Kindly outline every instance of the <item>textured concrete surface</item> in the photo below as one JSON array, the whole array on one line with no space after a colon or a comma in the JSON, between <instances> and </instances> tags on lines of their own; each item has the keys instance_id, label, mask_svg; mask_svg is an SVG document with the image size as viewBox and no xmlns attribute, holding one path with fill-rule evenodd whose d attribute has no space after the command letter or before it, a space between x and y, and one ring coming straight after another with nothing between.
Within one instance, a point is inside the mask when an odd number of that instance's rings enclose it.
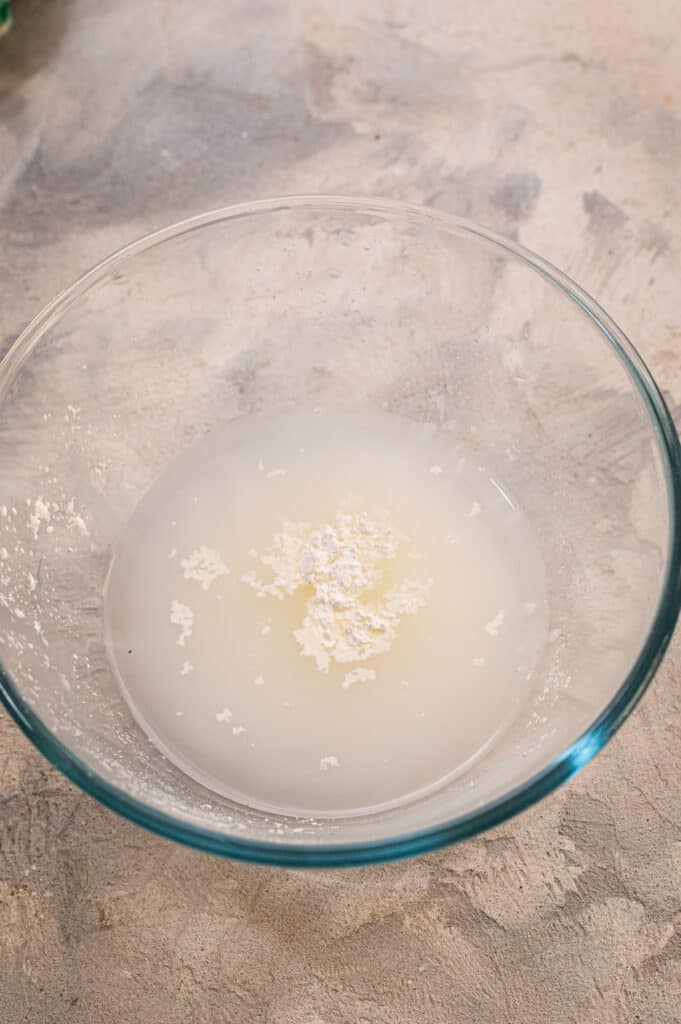
<instances>
[{"instance_id":1,"label":"textured concrete surface","mask_svg":"<svg viewBox=\"0 0 681 1024\"><path fill-rule=\"evenodd\" d=\"M0 341L5 348L38 307L89 265L132 237L193 212L269 193L315 191L371 193L420 201L473 218L517 237L575 276L621 322L657 375L675 412L681 412L681 305L678 286L681 252L681 14L674 0L635 4L573 0L373 2L174 0L15 0L16 29L0 43ZM0 718L0 1018L3 1022L95 1024L201 1022L319 1024L403 1021L578 1024L681 1021L681 652L677 641L642 706L592 766L536 809L473 842L405 864L327 875L276 872L216 861L151 836L106 811L69 785L23 738L4 713Z\"/></svg>"}]
</instances>

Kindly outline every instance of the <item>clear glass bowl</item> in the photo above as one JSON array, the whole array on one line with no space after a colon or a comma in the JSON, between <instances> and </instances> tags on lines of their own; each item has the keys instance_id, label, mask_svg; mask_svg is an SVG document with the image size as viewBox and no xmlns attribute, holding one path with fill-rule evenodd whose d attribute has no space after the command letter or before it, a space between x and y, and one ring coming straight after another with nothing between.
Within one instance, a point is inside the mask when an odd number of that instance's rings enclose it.
<instances>
[{"instance_id":1,"label":"clear glass bowl","mask_svg":"<svg viewBox=\"0 0 681 1024\"><path fill-rule=\"evenodd\" d=\"M107 259L47 306L17 340L0 367L0 687L6 707L42 753L84 790L141 825L203 850L249 860L289 866L342 866L413 855L468 837L526 808L582 767L618 729L649 683L671 636L679 608L681 462L678 439L664 401L637 352L597 304L562 274L521 247L458 219L397 203L332 197L302 197L263 201L209 213L153 234ZM137 727L118 691L103 644L102 595L112 545L140 499L172 458L220 423L258 413L289 409L310 398L354 409L380 408L470 439L518 496L541 544L547 572L552 630L536 688L514 726L468 771L431 795L382 813L327 821L278 818L212 794L167 761Z\"/></svg>"}]
</instances>

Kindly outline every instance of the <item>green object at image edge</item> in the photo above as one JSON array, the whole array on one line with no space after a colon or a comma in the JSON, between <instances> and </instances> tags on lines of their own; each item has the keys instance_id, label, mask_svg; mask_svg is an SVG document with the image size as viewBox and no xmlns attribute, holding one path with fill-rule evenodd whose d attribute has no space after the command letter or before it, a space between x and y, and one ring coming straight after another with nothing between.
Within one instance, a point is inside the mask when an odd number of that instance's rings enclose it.
<instances>
[{"instance_id":1,"label":"green object at image edge","mask_svg":"<svg viewBox=\"0 0 681 1024\"><path fill-rule=\"evenodd\" d=\"M0 0L0 37L11 28L12 18L9 0Z\"/></svg>"}]
</instances>

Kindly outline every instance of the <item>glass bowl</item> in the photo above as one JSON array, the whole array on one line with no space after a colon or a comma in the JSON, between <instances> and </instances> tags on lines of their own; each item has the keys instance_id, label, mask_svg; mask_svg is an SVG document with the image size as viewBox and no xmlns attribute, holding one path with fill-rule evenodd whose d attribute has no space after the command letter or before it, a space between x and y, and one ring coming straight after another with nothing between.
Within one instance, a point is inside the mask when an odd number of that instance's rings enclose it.
<instances>
[{"instance_id":1,"label":"glass bowl","mask_svg":"<svg viewBox=\"0 0 681 1024\"><path fill-rule=\"evenodd\" d=\"M679 608L681 462L678 439L664 401L639 355L600 307L565 276L523 248L464 221L395 202L329 197L296 197L255 202L202 215L148 236L105 260L47 306L16 341L0 367L0 691L7 709L42 753L86 792L141 825L200 849L246 860L288 866L344 866L412 855L469 837L532 805L583 766L617 730L648 686L670 639ZM536 686L510 729L468 770L429 795L383 812L344 818L305 820L265 813L213 794L172 765L137 727L117 687L104 646L102 596L113 545L141 498L173 458L217 426L238 418L287 410L309 400L350 410L385 409L450 436L465 436L517 495L539 541L546 567L551 624Z\"/></svg>"}]
</instances>

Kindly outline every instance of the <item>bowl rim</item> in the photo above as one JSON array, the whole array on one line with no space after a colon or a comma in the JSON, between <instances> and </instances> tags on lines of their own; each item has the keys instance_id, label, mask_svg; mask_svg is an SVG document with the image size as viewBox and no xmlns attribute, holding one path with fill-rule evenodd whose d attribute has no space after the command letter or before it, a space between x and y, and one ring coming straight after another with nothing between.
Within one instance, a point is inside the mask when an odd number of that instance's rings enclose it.
<instances>
[{"instance_id":1,"label":"bowl rim","mask_svg":"<svg viewBox=\"0 0 681 1024\"><path fill-rule=\"evenodd\" d=\"M138 800L91 769L51 732L27 703L0 660L0 699L11 716L39 751L70 780L107 807L151 831L198 849L239 860L284 867L343 867L384 862L424 853L461 841L511 818L554 790L587 764L618 730L645 692L662 660L674 630L681 604L681 447L671 414L646 364L626 336L594 299L552 264L517 243L462 218L419 205L371 197L307 194L270 198L223 207L179 221L127 244L89 270L42 308L14 342L0 364L0 399L42 336L70 304L116 266L168 240L218 222L297 209L350 210L359 214L391 215L441 228L488 244L529 267L562 292L595 325L613 349L638 392L654 431L667 489L669 527L669 547L657 607L642 647L616 693L579 737L539 772L480 808L434 826L386 839L307 846L231 836L180 820Z\"/></svg>"}]
</instances>

